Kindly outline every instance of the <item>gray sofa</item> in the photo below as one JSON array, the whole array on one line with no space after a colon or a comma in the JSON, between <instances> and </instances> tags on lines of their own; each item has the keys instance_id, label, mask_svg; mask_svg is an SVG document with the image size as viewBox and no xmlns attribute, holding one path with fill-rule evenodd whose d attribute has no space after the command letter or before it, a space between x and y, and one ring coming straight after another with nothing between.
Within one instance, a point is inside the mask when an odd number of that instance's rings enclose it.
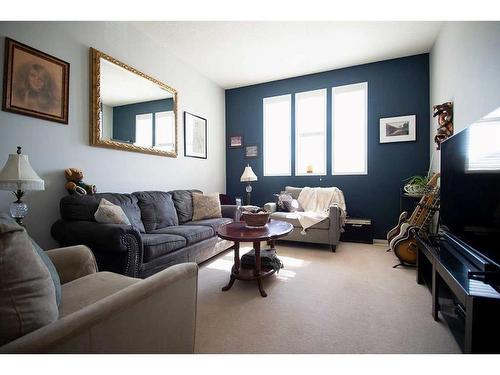
<instances>
[{"instance_id":1,"label":"gray sofa","mask_svg":"<svg viewBox=\"0 0 500 375\"><path fill-rule=\"evenodd\" d=\"M168 192L152 191L137 192L130 194L102 193L91 196L68 195L60 200L61 219L54 223L51 230L52 236L62 246L69 246L83 244L89 247L95 255L100 270L118 273L128 276L144 278L175 264L187 262L200 263L231 247L233 242L220 239L216 235L217 230L221 225L232 222L237 219L238 211L236 206L221 206L223 217L197 221L193 221L192 193L198 190L177 190ZM95 221L94 215L101 198L121 206L132 225L101 224Z\"/></svg>"},{"instance_id":2,"label":"gray sofa","mask_svg":"<svg viewBox=\"0 0 500 375\"><path fill-rule=\"evenodd\" d=\"M340 240L340 235L342 230L341 221L341 209L335 205L330 206L329 211L329 215L326 219L307 229L306 235L301 234L302 228L299 222L291 212L277 212L277 204L274 202L270 202L265 204L264 208L269 212L272 212L271 217L273 219L285 221L291 223L294 228L290 234L280 239L283 240L301 242L323 244L330 245L332 252L336 252L336 247ZM286 186L284 191L290 194L294 199L298 199L298 197L302 188Z\"/></svg>"}]
</instances>

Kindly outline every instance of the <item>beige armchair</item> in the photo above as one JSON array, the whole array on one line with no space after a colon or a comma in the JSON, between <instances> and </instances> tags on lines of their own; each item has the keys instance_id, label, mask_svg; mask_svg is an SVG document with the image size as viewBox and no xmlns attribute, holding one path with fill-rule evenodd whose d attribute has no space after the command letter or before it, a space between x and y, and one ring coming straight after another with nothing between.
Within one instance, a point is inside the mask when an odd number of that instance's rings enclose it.
<instances>
[{"instance_id":1,"label":"beige armchair","mask_svg":"<svg viewBox=\"0 0 500 375\"><path fill-rule=\"evenodd\" d=\"M86 246L73 246L47 251L59 274L62 286L62 294L58 320L8 343L0 348L0 353L193 353L195 332L197 293L197 280L198 268L195 263L186 263L172 266L146 279L137 279L109 272L98 272L95 260L91 251Z\"/></svg>"}]
</instances>

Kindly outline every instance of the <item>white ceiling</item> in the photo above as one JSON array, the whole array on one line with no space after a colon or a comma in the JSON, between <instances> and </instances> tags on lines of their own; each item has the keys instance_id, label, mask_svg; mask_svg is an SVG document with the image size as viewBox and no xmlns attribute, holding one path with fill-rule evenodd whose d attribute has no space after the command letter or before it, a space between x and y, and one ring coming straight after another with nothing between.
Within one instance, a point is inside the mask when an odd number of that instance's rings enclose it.
<instances>
[{"instance_id":1,"label":"white ceiling","mask_svg":"<svg viewBox=\"0 0 500 375\"><path fill-rule=\"evenodd\" d=\"M230 22L176 21L174 22L134 22L135 26L151 38L167 47L169 51L213 81L224 88L232 88L372 62L429 52L442 25L441 22L275 22Z\"/></svg>"},{"instance_id":2,"label":"white ceiling","mask_svg":"<svg viewBox=\"0 0 500 375\"><path fill-rule=\"evenodd\" d=\"M127 104L131 104L169 98L173 97L173 95L156 84L125 69L106 60L101 59L101 83L100 87L101 93L101 100L103 104L113 107Z\"/></svg>"}]
</instances>

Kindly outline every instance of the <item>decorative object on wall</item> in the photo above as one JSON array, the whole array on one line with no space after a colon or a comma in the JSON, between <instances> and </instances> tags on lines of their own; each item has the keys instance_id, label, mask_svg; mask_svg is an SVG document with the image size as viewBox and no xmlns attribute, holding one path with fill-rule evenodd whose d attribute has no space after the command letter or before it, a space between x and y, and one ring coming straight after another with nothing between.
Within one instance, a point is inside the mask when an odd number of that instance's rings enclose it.
<instances>
[{"instance_id":1,"label":"decorative object on wall","mask_svg":"<svg viewBox=\"0 0 500 375\"><path fill-rule=\"evenodd\" d=\"M245 168L243 173L240 178L240 182L246 182L247 184L246 188L247 196L247 205L250 205L252 188L250 182L255 181L257 181L257 177L248 163L246 167L245 167Z\"/></svg>"},{"instance_id":2,"label":"decorative object on wall","mask_svg":"<svg viewBox=\"0 0 500 375\"><path fill-rule=\"evenodd\" d=\"M8 38L5 38L4 84L2 110L56 122L68 124L69 83L69 72L70 64L50 55Z\"/></svg>"},{"instance_id":3,"label":"decorative object on wall","mask_svg":"<svg viewBox=\"0 0 500 375\"><path fill-rule=\"evenodd\" d=\"M24 195L26 190L44 190L44 182L32 168L28 160L28 156L21 153L21 147L18 145L16 154L10 154L6 164L0 172L0 190L8 190L12 191L17 200L11 204L9 208L11 216L15 219L18 224L23 225L23 219L26 215L28 211L28 207L26 203L21 200Z\"/></svg>"},{"instance_id":4,"label":"decorative object on wall","mask_svg":"<svg viewBox=\"0 0 500 375\"><path fill-rule=\"evenodd\" d=\"M245 158L258 158L258 146L256 145L246 145L245 148Z\"/></svg>"},{"instance_id":5,"label":"decorative object on wall","mask_svg":"<svg viewBox=\"0 0 500 375\"><path fill-rule=\"evenodd\" d=\"M433 105L433 117L438 117L438 127L436 137L435 135L434 140L437 146L436 149L440 151L440 143L452 135L454 131L453 122L453 102L446 102L439 105Z\"/></svg>"},{"instance_id":6,"label":"decorative object on wall","mask_svg":"<svg viewBox=\"0 0 500 375\"><path fill-rule=\"evenodd\" d=\"M173 88L108 55L90 47L90 69L91 73L90 92L90 145L95 146L151 154L160 156L177 157L177 91ZM123 107L129 107L125 111ZM140 110L136 109L141 106Z\"/></svg>"},{"instance_id":7,"label":"decorative object on wall","mask_svg":"<svg viewBox=\"0 0 500 375\"><path fill-rule=\"evenodd\" d=\"M97 191L96 186L91 184L87 184L83 182L84 174L80 169L74 168L68 168L64 171L67 182L65 186L66 190L71 194L86 195L94 195Z\"/></svg>"},{"instance_id":8,"label":"decorative object on wall","mask_svg":"<svg viewBox=\"0 0 500 375\"><path fill-rule=\"evenodd\" d=\"M232 148L239 148L243 147L243 137L240 135L233 135L235 136L230 136L230 142L229 147Z\"/></svg>"},{"instance_id":9,"label":"decorative object on wall","mask_svg":"<svg viewBox=\"0 0 500 375\"><path fill-rule=\"evenodd\" d=\"M207 158L207 120L203 118L188 112L184 112L184 153L186 157Z\"/></svg>"},{"instance_id":10,"label":"decorative object on wall","mask_svg":"<svg viewBox=\"0 0 500 375\"><path fill-rule=\"evenodd\" d=\"M385 118L380 118L380 126L379 143L385 143L397 142L416 141L416 115L407 115L409 116L404 116Z\"/></svg>"}]
</instances>

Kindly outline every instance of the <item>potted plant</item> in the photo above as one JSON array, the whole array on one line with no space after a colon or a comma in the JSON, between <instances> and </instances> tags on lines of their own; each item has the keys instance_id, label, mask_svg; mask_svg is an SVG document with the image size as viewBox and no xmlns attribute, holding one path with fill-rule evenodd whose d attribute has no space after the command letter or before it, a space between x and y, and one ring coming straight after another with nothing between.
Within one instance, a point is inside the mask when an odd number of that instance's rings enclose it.
<instances>
[{"instance_id":1,"label":"potted plant","mask_svg":"<svg viewBox=\"0 0 500 375\"><path fill-rule=\"evenodd\" d=\"M426 190L426 186L429 181L429 176L424 176L416 175L408 178L404 180L406 183L403 188L404 192L408 195L416 196L420 196L424 194Z\"/></svg>"}]
</instances>

